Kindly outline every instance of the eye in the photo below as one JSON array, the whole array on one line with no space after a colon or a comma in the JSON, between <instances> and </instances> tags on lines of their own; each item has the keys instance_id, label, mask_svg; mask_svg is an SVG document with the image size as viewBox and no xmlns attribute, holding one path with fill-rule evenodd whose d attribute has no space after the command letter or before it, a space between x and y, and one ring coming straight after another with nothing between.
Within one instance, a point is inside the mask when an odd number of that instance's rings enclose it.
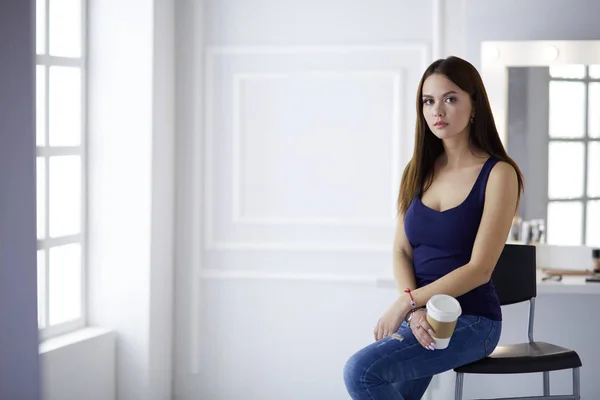
<instances>
[{"instance_id":1,"label":"eye","mask_svg":"<svg viewBox=\"0 0 600 400\"><path fill-rule=\"evenodd\" d=\"M450 103L454 103L458 100L457 99L456 97L448 97L446 100L446 102Z\"/></svg>"},{"instance_id":2,"label":"eye","mask_svg":"<svg viewBox=\"0 0 600 400\"><path fill-rule=\"evenodd\" d=\"M423 104L428 105L429 105L433 104L433 100L431 99L423 99Z\"/></svg>"}]
</instances>

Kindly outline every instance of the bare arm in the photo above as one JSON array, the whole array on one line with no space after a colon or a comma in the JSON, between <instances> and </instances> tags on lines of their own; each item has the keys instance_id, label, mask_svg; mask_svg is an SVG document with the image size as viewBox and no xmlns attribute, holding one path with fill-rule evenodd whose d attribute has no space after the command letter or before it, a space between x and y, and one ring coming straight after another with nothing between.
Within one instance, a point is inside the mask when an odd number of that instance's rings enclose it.
<instances>
[{"instance_id":1,"label":"bare arm","mask_svg":"<svg viewBox=\"0 0 600 400\"><path fill-rule=\"evenodd\" d=\"M379 340L384 337L396 331L405 315L409 310L402 301L406 295L402 292L407 288L414 290L416 286L414 270L412 258L413 255L412 248L406 236L404 228L404 214L402 213L398 216L393 245L393 274L400 294L397 299L386 313L378 321L374 329L374 334L375 340Z\"/></svg>"},{"instance_id":2,"label":"bare arm","mask_svg":"<svg viewBox=\"0 0 600 400\"><path fill-rule=\"evenodd\" d=\"M412 290L416 289L415 277L412 256L412 248L406 236L404 228L404 214L402 213L398 216L393 245L393 272L397 287L400 293L403 293L404 289L409 288Z\"/></svg>"},{"instance_id":3,"label":"bare arm","mask_svg":"<svg viewBox=\"0 0 600 400\"><path fill-rule=\"evenodd\" d=\"M516 172L509 163L499 162L491 171L486 189L485 203L481 221L474 245L471 258L468 263L426 286L412 291L417 306L425 305L428 300L435 294L447 294L456 298L489 281L495 266L505 245L516 208L518 195L518 186Z\"/></svg>"}]
</instances>

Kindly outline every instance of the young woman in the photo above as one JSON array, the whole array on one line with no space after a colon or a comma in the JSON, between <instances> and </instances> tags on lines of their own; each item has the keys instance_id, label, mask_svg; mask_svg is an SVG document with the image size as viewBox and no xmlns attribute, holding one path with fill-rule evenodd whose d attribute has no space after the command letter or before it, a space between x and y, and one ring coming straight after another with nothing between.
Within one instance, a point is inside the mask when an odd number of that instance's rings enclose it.
<instances>
[{"instance_id":1,"label":"young woman","mask_svg":"<svg viewBox=\"0 0 600 400\"><path fill-rule=\"evenodd\" d=\"M404 171L398 197L398 217L393 249L394 274L400 295L378 322L374 330L375 342L354 354L346 363L344 373L346 388L353 399L391 399L408 400L421 399L434 375L486 357L494 350L500 337L502 314L491 276L508 236L523 188L523 177L517 165L507 154L498 135L485 89L479 73L470 63L456 56L433 62L424 73L418 88L415 145L412 159ZM461 304L462 312L449 345L446 349L436 351L431 326L426 322L424 305L435 294L445 294L455 297Z\"/></svg>"}]
</instances>

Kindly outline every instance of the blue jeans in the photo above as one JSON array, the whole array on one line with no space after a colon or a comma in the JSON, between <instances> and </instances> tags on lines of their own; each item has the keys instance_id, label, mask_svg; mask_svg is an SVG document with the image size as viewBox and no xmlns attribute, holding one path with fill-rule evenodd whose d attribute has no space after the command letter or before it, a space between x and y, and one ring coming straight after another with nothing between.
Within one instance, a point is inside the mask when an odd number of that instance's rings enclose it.
<instances>
[{"instance_id":1,"label":"blue jeans","mask_svg":"<svg viewBox=\"0 0 600 400\"><path fill-rule=\"evenodd\" d=\"M390 399L403 400L414 400L421 399L434 375L441 373L486 357L494 350L499 341L502 323L478 316L464 315L459 317L455 330L448 347L442 350L427 350L419 343L406 323L402 324L395 335L386 337L358 351L347 362L344 369L344 378L347 390L353 400L386 400ZM448 399L453 396L448 393Z\"/></svg>"}]
</instances>

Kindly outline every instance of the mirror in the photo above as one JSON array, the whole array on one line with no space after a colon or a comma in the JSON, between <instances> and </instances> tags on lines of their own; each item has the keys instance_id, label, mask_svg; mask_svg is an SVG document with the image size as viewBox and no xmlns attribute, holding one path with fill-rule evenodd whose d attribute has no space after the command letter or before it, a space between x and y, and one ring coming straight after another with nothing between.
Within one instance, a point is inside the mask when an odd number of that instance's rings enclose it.
<instances>
[{"instance_id":1,"label":"mirror","mask_svg":"<svg viewBox=\"0 0 600 400\"><path fill-rule=\"evenodd\" d=\"M511 236L512 240L566 246L600 246L600 41L584 41L579 42L488 42L483 44L482 53L484 58L482 72L499 130L508 153L518 163L525 177L525 190Z\"/></svg>"}]
</instances>

